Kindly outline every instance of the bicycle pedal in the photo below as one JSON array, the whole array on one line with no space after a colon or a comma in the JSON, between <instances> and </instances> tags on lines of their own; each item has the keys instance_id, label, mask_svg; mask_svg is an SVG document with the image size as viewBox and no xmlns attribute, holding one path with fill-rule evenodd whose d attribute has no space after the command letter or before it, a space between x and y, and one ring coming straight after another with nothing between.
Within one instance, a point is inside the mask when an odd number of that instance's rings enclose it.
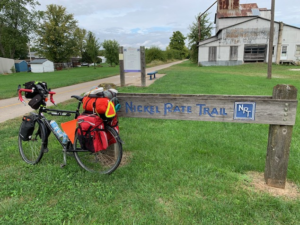
<instances>
[{"instance_id":1,"label":"bicycle pedal","mask_svg":"<svg viewBox=\"0 0 300 225\"><path fill-rule=\"evenodd\" d=\"M43 151L43 153L48 153L49 152L48 148L44 148Z\"/></svg>"}]
</instances>

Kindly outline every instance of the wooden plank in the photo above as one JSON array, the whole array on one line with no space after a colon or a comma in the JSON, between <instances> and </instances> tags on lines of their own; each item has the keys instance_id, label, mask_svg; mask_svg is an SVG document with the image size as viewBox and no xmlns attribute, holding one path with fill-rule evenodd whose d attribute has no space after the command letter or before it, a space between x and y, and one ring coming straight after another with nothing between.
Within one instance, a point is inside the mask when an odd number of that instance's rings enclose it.
<instances>
[{"instance_id":1,"label":"wooden plank","mask_svg":"<svg viewBox=\"0 0 300 225\"><path fill-rule=\"evenodd\" d=\"M292 136L293 126L289 125L284 126L282 125L270 125L267 152L265 170L264 176L267 185L274 187L281 188L285 188L287 172L289 156L290 147ZM277 85L273 90L273 98L278 100L297 99L297 90L294 86L288 85Z\"/></svg>"},{"instance_id":2,"label":"wooden plank","mask_svg":"<svg viewBox=\"0 0 300 225\"><path fill-rule=\"evenodd\" d=\"M132 94L120 93L118 96L121 105L121 109L118 113L119 116L127 117L148 118L165 119L186 120L209 121L224 122L247 123L271 124L286 125L295 125L296 111L298 101L295 99L274 99L270 96L233 96L211 95L188 95L166 94Z\"/></svg>"}]
</instances>

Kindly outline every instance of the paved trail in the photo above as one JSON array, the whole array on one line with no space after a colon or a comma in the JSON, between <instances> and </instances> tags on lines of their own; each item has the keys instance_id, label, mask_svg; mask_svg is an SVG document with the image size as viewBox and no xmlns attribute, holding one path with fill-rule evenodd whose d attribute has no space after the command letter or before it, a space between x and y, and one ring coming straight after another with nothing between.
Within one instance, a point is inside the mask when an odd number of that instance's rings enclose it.
<instances>
[{"instance_id":1,"label":"paved trail","mask_svg":"<svg viewBox=\"0 0 300 225\"><path fill-rule=\"evenodd\" d=\"M56 103L59 103L64 101L69 100L71 95L79 95L90 90L93 86L97 86L102 83L113 83L118 86L120 86L120 75L118 75L111 77L97 80L83 83L65 87L54 89L52 90L57 93L53 96ZM1 123L10 119L21 116L34 110L27 105L25 106L19 101L17 97L8 99L0 100L0 123ZM141 80L140 73L125 73L125 85L141 86ZM171 63L150 68L146 68L146 73L163 69L182 62L184 61L179 61L177 62ZM148 86L156 80L149 80L149 76L146 75L146 86ZM165 75L161 74L157 74L157 79ZM50 86L51 88L51 84L47 84ZM47 103L50 105L52 103Z\"/></svg>"}]
</instances>

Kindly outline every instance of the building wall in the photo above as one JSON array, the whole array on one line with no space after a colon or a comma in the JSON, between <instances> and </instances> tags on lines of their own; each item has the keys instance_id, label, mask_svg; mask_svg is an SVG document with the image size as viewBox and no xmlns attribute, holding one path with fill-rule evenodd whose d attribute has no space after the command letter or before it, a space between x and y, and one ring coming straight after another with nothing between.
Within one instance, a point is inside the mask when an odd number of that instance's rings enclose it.
<instances>
[{"instance_id":1,"label":"building wall","mask_svg":"<svg viewBox=\"0 0 300 225\"><path fill-rule=\"evenodd\" d=\"M34 73L43 73L44 72L43 69L43 65L41 64L31 64L31 72Z\"/></svg>"},{"instance_id":2,"label":"building wall","mask_svg":"<svg viewBox=\"0 0 300 225\"><path fill-rule=\"evenodd\" d=\"M0 74L8 73L12 73L11 69L13 68L11 67L15 68L14 61L13 59L3 58L0 57Z\"/></svg>"},{"instance_id":3,"label":"building wall","mask_svg":"<svg viewBox=\"0 0 300 225\"><path fill-rule=\"evenodd\" d=\"M52 62L48 60L46 61L42 64L31 64L31 72L36 73L52 72L54 72L54 66L53 62Z\"/></svg>"},{"instance_id":4,"label":"building wall","mask_svg":"<svg viewBox=\"0 0 300 225\"><path fill-rule=\"evenodd\" d=\"M16 72L27 72L28 70L28 66L27 62L23 61L19 63L15 63Z\"/></svg>"},{"instance_id":5,"label":"building wall","mask_svg":"<svg viewBox=\"0 0 300 225\"><path fill-rule=\"evenodd\" d=\"M271 20L271 10L260 10L260 17L265 18L269 20Z\"/></svg>"},{"instance_id":6,"label":"building wall","mask_svg":"<svg viewBox=\"0 0 300 225\"><path fill-rule=\"evenodd\" d=\"M250 17L236 17L232 18L228 17L230 18L217 19L216 24L216 31L217 31L224 28L231 26L235 24L247 21L254 18Z\"/></svg>"},{"instance_id":7,"label":"building wall","mask_svg":"<svg viewBox=\"0 0 300 225\"><path fill-rule=\"evenodd\" d=\"M49 61L44 62L43 65L43 72L54 72L54 66L53 62L52 62L48 60Z\"/></svg>"},{"instance_id":8,"label":"building wall","mask_svg":"<svg viewBox=\"0 0 300 225\"><path fill-rule=\"evenodd\" d=\"M270 21L260 18L249 20L244 22L220 31L215 41L207 43L201 41L199 48L199 63L205 66L216 65L223 65L242 64L244 61L244 51L245 45L269 45L269 39ZM300 29L294 27L288 26L284 26L283 30L282 45L287 45L287 60L294 60L300 59L300 52L296 56L296 46L299 45L300 47ZM274 37L273 41L274 45L274 52L272 60L274 62L276 62L277 47L278 43L279 29L279 23L274 23ZM217 62L208 62L208 50L209 46L217 46ZM234 62L229 60L230 52L230 46L238 46L238 60ZM269 61L268 60L268 47L266 50L266 58L265 62ZM239 22L236 17L235 21Z\"/></svg>"},{"instance_id":9,"label":"building wall","mask_svg":"<svg viewBox=\"0 0 300 225\"><path fill-rule=\"evenodd\" d=\"M299 61L300 59L300 55L298 54L297 56L296 51L297 45L299 45L300 47L300 29L288 26L284 26L283 29L282 42L282 46L287 46L287 54L286 59L288 60ZM283 56L280 58L284 60L285 59Z\"/></svg>"}]
</instances>

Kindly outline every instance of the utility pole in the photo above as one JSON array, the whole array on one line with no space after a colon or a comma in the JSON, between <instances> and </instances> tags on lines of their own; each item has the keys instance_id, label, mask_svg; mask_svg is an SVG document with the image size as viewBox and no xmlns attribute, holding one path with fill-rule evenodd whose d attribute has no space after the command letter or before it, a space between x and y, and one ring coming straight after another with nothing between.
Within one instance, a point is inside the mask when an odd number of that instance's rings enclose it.
<instances>
[{"instance_id":1,"label":"utility pole","mask_svg":"<svg viewBox=\"0 0 300 225\"><path fill-rule=\"evenodd\" d=\"M31 53L30 46L30 42L29 40L28 47L29 52L30 62L32 61L31 58Z\"/></svg>"},{"instance_id":2,"label":"utility pole","mask_svg":"<svg viewBox=\"0 0 300 225\"><path fill-rule=\"evenodd\" d=\"M272 55L273 50L273 46L274 32L274 20L275 4L275 0L272 0L271 11L271 18L270 27L269 44L268 61L268 73L267 78L270 79L272 78L272 61L273 53Z\"/></svg>"}]
</instances>

